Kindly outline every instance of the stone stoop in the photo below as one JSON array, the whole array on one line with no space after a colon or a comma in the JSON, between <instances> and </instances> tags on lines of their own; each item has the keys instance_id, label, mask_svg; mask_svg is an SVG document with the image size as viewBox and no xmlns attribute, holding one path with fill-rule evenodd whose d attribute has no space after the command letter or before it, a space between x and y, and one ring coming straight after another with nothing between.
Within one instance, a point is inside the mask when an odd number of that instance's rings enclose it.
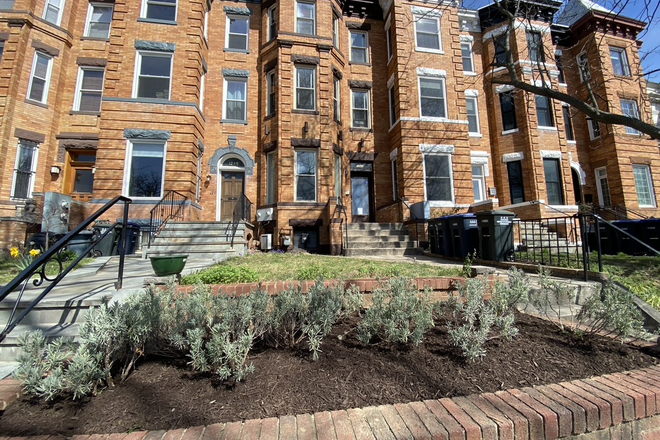
<instances>
[{"instance_id":1,"label":"stone stoop","mask_svg":"<svg viewBox=\"0 0 660 440\"><path fill-rule=\"evenodd\" d=\"M548 226L540 223L521 222L519 225L520 250L534 251L549 250L554 252L566 250L567 248L574 252L581 250L581 243L572 243L569 239L565 238L559 237L557 233L548 229Z\"/></svg>"},{"instance_id":2,"label":"stone stoop","mask_svg":"<svg viewBox=\"0 0 660 440\"><path fill-rule=\"evenodd\" d=\"M660 365L648 368L555 384L451 398L341 410L223 423L174 430L144 431L103 435L75 435L74 440L237 440L260 439L287 440L416 439L507 439L548 440L562 438L585 440L620 439L624 440L660 438L660 404L655 403L660 397ZM50 436L20 437L20 440L53 440L66 438L56 434ZM13 381L7 388L12 390L10 400L20 387ZM19 440L19 437L0 437L0 440ZM5 382L0 381L0 391Z\"/></svg>"},{"instance_id":3,"label":"stone stoop","mask_svg":"<svg viewBox=\"0 0 660 440\"><path fill-rule=\"evenodd\" d=\"M400 223L352 223L347 225L348 235L348 244L345 250L345 256L367 256L390 255L405 255L418 253L415 241L410 235L406 226Z\"/></svg>"},{"instance_id":4,"label":"stone stoop","mask_svg":"<svg viewBox=\"0 0 660 440\"><path fill-rule=\"evenodd\" d=\"M246 227L245 222L240 222L234 233L234 225L229 222L168 222L152 243L150 248L145 251L146 256L174 254L204 254L216 258L225 258L229 255L241 255L246 252L248 243L245 238Z\"/></svg>"}]
</instances>

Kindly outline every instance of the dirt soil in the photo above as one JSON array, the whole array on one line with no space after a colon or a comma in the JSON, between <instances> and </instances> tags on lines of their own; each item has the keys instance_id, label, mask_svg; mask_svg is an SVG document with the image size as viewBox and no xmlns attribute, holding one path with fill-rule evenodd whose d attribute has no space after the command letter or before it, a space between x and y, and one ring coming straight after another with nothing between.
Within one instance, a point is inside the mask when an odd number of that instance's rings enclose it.
<instances>
[{"instance_id":1,"label":"dirt soil","mask_svg":"<svg viewBox=\"0 0 660 440\"><path fill-rule=\"evenodd\" d=\"M335 336L346 331L345 323L336 327L322 345L323 352L317 362L312 361L310 353L269 349L255 352L249 357L257 370L247 380L232 387L191 371L183 360L145 359L125 383L104 391L100 395L77 402L61 401L46 403L24 398L0 415L0 433L4 436L91 434L181 428L255 418L261 418L450 397L551 383L646 367L658 363L658 359L635 348L602 338L585 338L578 342L548 322L522 314L516 321L521 334L512 341L493 339L487 345L488 354L483 361L466 362L448 340L445 327L441 325L430 331L423 345L410 349L380 346L365 348L350 336L341 341Z\"/></svg>"}]
</instances>

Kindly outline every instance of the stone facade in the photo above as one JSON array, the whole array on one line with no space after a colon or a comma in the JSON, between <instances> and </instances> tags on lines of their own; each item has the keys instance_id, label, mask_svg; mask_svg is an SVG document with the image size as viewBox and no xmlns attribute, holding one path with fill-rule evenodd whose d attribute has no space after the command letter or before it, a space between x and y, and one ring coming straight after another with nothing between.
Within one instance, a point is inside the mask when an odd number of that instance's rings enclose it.
<instances>
[{"instance_id":1,"label":"stone facade","mask_svg":"<svg viewBox=\"0 0 660 440\"><path fill-rule=\"evenodd\" d=\"M534 95L512 92L517 127L504 131L500 95L509 92L496 82L504 72L493 68L494 42L503 25L487 12L462 9L450 2L268 0L251 2L182 0L168 4L122 0L100 2L31 0L14 0L13 9L0 10L0 37L3 47L0 73L0 244L5 247L23 240L27 224L20 216L25 200L49 191L67 194L91 213L119 194L131 197L130 220L147 220L154 205L170 190L187 196L186 219L213 222L231 217L238 198L245 196L252 206L253 223L258 209L271 208L274 216L259 229L278 238L310 233L311 249L326 252L341 250L341 222L400 222L412 218L407 206L426 201L433 215L506 207L527 218L576 212L578 202L618 205L650 216L659 214L653 182L660 181L658 144L623 127L601 125L601 136L593 137L583 115L564 110L560 101L550 101L541 122ZM615 17L626 26L605 27L593 13L567 26L550 26L559 6L549 1L545 15L517 28L511 45L522 76L534 80L527 35L530 28L541 36L552 86L586 100L587 93L573 62L585 50L600 94L612 110L622 111L622 101L637 103L640 118L650 121L652 108L645 84L640 84L637 34L642 23ZM624 55L629 72L614 72L611 47ZM519 184L510 182L512 162L520 162ZM562 55L564 76L561 80L552 53ZM572 117L573 139L569 139L565 116ZM112 221L121 215L119 208L106 214ZM556 206L549 210L534 200Z\"/></svg>"}]
</instances>

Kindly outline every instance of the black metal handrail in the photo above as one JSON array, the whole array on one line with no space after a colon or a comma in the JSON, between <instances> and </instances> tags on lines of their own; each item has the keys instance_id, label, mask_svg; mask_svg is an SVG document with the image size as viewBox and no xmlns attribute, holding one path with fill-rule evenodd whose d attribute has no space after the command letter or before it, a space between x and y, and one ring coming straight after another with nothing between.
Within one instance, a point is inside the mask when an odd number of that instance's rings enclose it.
<instances>
[{"instance_id":1,"label":"black metal handrail","mask_svg":"<svg viewBox=\"0 0 660 440\"><path fill-rule=\"evenodd\" d=\"M605 219L607 216L607 220L616 220L639 219L647 219L648 217L641 213L631 209L625 207L621 205L613 205L609 207L605 207L596 205L592 205L590 212L592 214L599 215L600 217Z\"/></svg>"},{"instance_id":2,"label":"black metal handrail","mask_svg":"<svg viewBox=\"0 0 660 440\"><path fill-rule=\"evenodd\" d=\"M152 209L150 215L150 222L148 246L149 248L151 245L153 240L164 227L169 220L176 219L180 221L184 221L184 212L183 208L187 200L188 200L186 196L176 191L170 190Z\"/></svg>"},{"instance_id":3,"label":"black metal handrail","mask_svg":"<svg viewBox=\"0 0 660 440\"><path fill-rule=\"evenodd\" d=\"M238 226L241 221L250 221L252 218L251 211L252 213L252 203L245 194L241 194L234 207L232 218L232 224L231 245L233 248L235 236Z\"/></svg>"},{"instance_id":4,"label":"black metal handrail","mask_svg":"<svg viewBox=\"0 0 660 440\"><path fill-rule=\"evenodd\" d=\"M106 231L97 241L90 244L76 259L71 265L64 269L61 263L61 256L62 252L68 244L102 215L119 202L124 202L123 225L127 225L129 206L132 200L123 196L119 196L114 198L88 218L72 231L68 233L35 260L9 283L0 290L0 302L20 287L19 296L6 326L0 335L0 343L15 328L40 301L48 295L52 290L85 256L89 254L99 241L103 239L111 230ZM25 309L18 317L14 318L16 308L29 282L34 276L39 277L33 280L33 286L40 286L46 281L51 282ZM115 287L119 290L122 286L125 254L128 247L126 241L126 227L122 227L119 244L119 260L118 279ZM59 266L59 272L54 278L50 278L46 272L47 265L52 262L56 262Z\"/></svg>"}]
</instances>

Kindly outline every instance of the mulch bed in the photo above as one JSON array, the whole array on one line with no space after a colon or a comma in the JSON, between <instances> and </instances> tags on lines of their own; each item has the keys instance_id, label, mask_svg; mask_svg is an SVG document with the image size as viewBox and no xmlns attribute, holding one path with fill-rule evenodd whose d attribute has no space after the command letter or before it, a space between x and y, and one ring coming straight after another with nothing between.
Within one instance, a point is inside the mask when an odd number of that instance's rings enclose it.
<instances>
[{"instance_id":1,"label":"mulch bed","mask_svg":"<svg viewBox=\"0 0 660 440\"><path fill-rule=\"evenodd\" d=\"M483 361L466 362L448 340L445 327L441 325L430 331L424 343L416 348L378 346L365 348L350 336L341 341L335 336L346 331L346 323L339 324L321 346L323 351L318 362L312 362L310 353L270 349L252 352L251 359L257 371L246 380L231 387L190 371L183 360L150 358L143 361L125 383L79 402L61 401L46 403L24 398L10 407L0 417L0 432L4 437L49 434L72 435L180 428L246 419L270 417L450 397L565 381L650 366L658 363L656 357L636 348L603 338L585 338L578 340L547 322L527 315L520 315L516 321L521 334L512 341L493 339L487 345L488 354Z\"/></svg>"}]
</instances>

